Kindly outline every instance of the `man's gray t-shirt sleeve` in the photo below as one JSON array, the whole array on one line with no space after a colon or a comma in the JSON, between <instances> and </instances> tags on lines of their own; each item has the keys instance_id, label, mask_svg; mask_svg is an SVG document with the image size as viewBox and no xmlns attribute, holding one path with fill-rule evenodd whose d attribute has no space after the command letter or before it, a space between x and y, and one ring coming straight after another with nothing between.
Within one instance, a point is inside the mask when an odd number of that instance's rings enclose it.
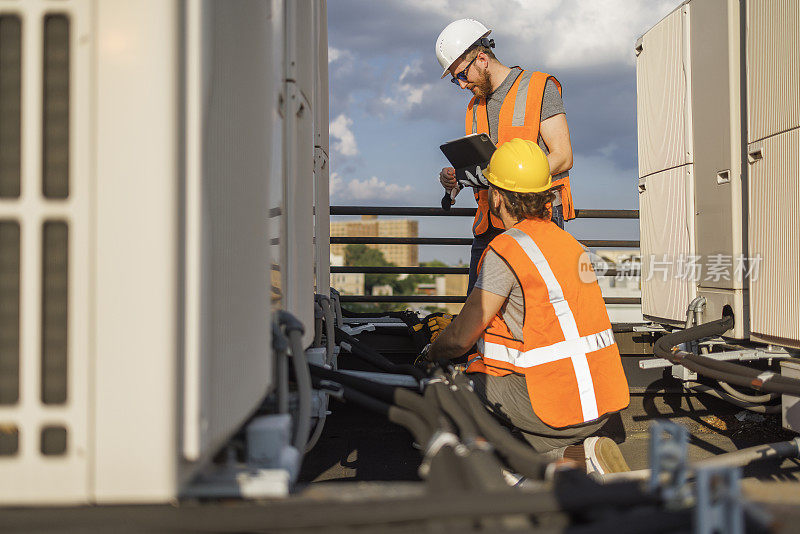
<instances>
[{"instance_id":1,"label":"man's gray t-shirt sleeve","mask_svg":"<svg viewBox=\"0 0 800 534\"><path fill-rule=\"evenodd\" d=\"M524 318L524 298L520 284L508 264L495 252L490 247L485 255L474 287L507 298L507 302L501 310L502 317L514 338L521 340L523 335L522 329Z\"/></svg>"},{"instance_id":2,"label":"man's gray t-shirt sleeve","mask_svg":"<svg viewBox=\"0 0 800 534\"><path fill-rule=\"evenodd\" d=\"M557 86L553 79L548 79L545 85L541 111L541 122L559 114L566 114L562 98Z\"/></svg>"},{"instance_id":3,"label":"man's gray t-shirt sleeve","mask_svg":"<svg viewBox=\"0 0 800 534\"><path fill-rule=\"evenodd\" d=\"M516 280L514 275L508 266L493 250L488 249L484 257L476 280L475 287L503 297L508 297Z\"/></svg>"}]
</instances>

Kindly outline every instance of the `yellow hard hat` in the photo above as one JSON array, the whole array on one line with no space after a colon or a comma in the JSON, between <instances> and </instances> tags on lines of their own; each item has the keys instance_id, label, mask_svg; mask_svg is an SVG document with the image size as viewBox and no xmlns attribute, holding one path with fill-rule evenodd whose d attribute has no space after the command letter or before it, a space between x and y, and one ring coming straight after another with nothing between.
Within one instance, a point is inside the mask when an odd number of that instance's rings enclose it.
<instances>
[{"instance_id":1,"label":"yellow hard hat","mask_svg":"<svg viewBox=\"0 0 800 534\"><path fill-rule=\"evenodd\" d=\"M538 145L532 141L519 138L514 138L500 146L492 155L489 165L483 174L492 185L512 192L525 193L543 192L551 188L551 179L549 165L546 155Z\"/></svg>"}]
</instances>

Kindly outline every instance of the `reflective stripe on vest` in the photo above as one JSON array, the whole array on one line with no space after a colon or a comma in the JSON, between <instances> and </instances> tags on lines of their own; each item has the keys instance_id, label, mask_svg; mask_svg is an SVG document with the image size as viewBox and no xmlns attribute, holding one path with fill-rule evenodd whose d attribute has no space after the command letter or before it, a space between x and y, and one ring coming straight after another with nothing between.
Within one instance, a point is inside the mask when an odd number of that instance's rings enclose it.
<instances>
[{"instance_id":1,"label":"reflective stripe on vest","mask_svg":"<svg viewBox=\"0 0 800 534\"><path fill-rule=\"evenodd\" d=\"M566 340L546 346L523 351L499 344L486 341L480 338L477 343L477 349L484 357L507 363L516 367L523 368L550 363L572 357L572 355L582 353L586 354L613 345L615 341L612 328L601 332L581 337L576 340Z\"/></svg>"}]
</instances>

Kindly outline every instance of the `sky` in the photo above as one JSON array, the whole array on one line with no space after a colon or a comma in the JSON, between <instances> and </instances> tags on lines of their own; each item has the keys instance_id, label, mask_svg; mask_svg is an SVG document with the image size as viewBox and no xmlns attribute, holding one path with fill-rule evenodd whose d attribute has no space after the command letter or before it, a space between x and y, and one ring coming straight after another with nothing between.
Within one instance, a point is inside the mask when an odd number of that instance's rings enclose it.
<instances>
[{"instance_id":1,"label":"sky","mask_svg":"<svg viewBox=\"0 0 800 534\"><path fill-rule=\"evenodd\" d=\"M330 103L331 205L439 206L443 191L438 181L439 170L448 164L438 147L444 142L464 135L464 112L472 94L440 78L441 70L434 53L435 40L442 29L453 20L469 17L482 21L492 32L497 57L503 64L550 73L561 82L575 161L570 174L575 207L587 209L637 209L636 79L634 45L638 37L681 3L675 0L371 0L328 0ZM634 221L578 220L568 222L565 228L579 239L638 239L638 224ZM420 219L420 235L430 237L471 237L471 219L437 217ZM440 259L449 263L468 262L470 248L453 246L420 246L420 261ZM455 207L475 207L475 203L468 191L460 193Z\"/></svg>"}]
</instances>

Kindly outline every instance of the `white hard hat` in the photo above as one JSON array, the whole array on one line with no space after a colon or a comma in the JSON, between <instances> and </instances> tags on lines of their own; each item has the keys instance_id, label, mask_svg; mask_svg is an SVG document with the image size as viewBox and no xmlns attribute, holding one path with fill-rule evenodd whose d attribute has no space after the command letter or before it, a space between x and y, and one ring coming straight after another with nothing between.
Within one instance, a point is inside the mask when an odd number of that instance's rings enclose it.
<instances>
[{"instance_id":1,"label":"white hard hat","mask_svg":"<svg viewBox=\"0 0 800 534\"><path fill-rule=\"evenodd\" d=\"M437 38L436 45L436 55L439 62L443 69L442 78L446 76L451 65L468 49L476 42L490 34L491 30L487 29L482 23L473 19L467 18L454 21L444 28Z\"/></svg>"}]
</instances>

